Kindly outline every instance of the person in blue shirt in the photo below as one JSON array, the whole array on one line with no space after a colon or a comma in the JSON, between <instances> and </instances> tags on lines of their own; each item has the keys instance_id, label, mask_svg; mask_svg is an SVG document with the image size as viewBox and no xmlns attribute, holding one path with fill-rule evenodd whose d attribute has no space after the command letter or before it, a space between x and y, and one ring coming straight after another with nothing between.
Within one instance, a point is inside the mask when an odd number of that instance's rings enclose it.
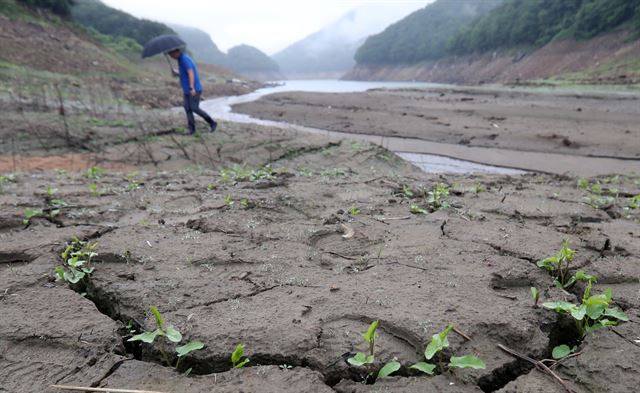
<instances>
[{"instance_id":1,"label":"person in blue shirt","mask_svg":"<svg viewBox=\"0 0 640 393\"><path fill-rule=\"evenodd\" d=\"M194 112L204 119L210 125L210 132L214 132L217 128L217 124L206 112L199 108L199 105L202 92L202 88L195 62L185 53L180 49L174 49L168 53L173 59L177 60L180 72L173 70L174 74L179 75L182 89L184 94L184 108L186 113L188 125L188 131L189 135L195 134L196 130Z\"/></svg>"}]
</instances>

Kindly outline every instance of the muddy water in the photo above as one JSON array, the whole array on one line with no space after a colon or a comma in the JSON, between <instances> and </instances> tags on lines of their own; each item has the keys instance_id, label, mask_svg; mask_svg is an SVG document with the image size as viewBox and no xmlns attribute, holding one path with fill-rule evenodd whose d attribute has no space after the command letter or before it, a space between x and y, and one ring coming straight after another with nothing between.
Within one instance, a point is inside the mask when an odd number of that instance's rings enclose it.
<instances>
[{"instance_id":1,"label":"muddy water","mask_svg":"<svg viewBox=\"0 0 640 393\"><path fill-rule=\"evenodd\" d=\"M233 105L251 102L257 100L266 95L291 91L335 93L362 92L372 89L426 88L446 86L438 84L406 82L365 82L322 80L303 80L299 81L287 81L276 87L260 89L250 94L239 96L223 97L205 101L200 106L217 119L242 123L255 124L290 129L324 135L338 139L346 139L361 140L377 143L395 152L401 157L429 173L486 173L521 174L525 172L515 168L485 165L469 161L455 159L453 154L425 154L418 150L412 149L411 144L401 138L387 137L383 138L371 135L359 135L335 132L307 127L289 123L258 119L248 115L232 112ZM436 146L422 146L423 151L439 151Z\"/></svg>"}]
</instances>

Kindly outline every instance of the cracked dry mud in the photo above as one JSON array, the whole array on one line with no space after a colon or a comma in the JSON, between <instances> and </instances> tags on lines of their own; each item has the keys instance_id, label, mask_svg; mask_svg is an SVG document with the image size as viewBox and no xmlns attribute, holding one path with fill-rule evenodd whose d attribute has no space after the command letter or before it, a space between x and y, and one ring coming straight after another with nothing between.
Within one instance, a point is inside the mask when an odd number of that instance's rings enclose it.
<instances>
[{"instance_id":1,"label":"cracked dry mud","mask_svg":"<svg viewBox=\"0 0 640 393\"><path fill-rule=\"evenodd\" d=\"M106 173L96 182L103 196L91 196L86 186L93 181L80 174L19 174L15 183L6 183L0 198L0 393L57 392L49 386L55 383L174 392L563 392L559 384L497 348L498 343L537 359L548 358L554 345L575 339L569 325L550 311L533 307L529 287L540 287L543 300L575 300L575 295L553 288L551 277L535 265L535 261L555 254L565 238L578 253L574 265L599 276L597 291L611 287L616 301L632 321L588 336L580 345L582 353L556 370L580 392L633 392L640 384L640 285L640 233L638 210L625 210L630 198L620 196L618 206L603 212L584 203L585 192L576 187L576 179L543 175L507 176L437 176L424 174L380 148L279 131L257 127L232 126L236 138L218 151L217 169L144 171L138 175L139 190L129 191L126 173ZM125 346L128 322L151 329L155 324L147 311L151 303L189 339L201 340L207 347L188 356L182 366L194 369L189 377L163 366L157 346ZM475 354L487 362L486 370L462 370L430 377L410 373L406 367L421 359L425 344L451 322L472 338L471 342L452 334L446 355ZM52 271L60 262L60 253L73 236L97 242L99 255L85 297L53 279ZM362 385L366 373L345 362L354 351L364 351L361 334L376 318L380 320L375 357L384 363L396 358L404 365L398 376ZM402 197L402 186L430 189L439 182L451 186L451 208L424 215L410 215L409 206L422 200ZM269 163L280 170L274 179L225 183L219 171L241 150L250 168ZM23 209L42 207L47 185L57 189L56 197L70 204L57 218L58 224L36 218L28 228L22 226ZM629 196L640 193L638 178L624 176L607 186ZM241 341L251 361L245 369L231 369L230 352ZM178 137L190 149L201 148L201 141ZM162 136L152 143L166 150L171 141ZM343 224L354 230L354 236L345 240ZM347 212L354 206L361 210L355 217ZM470 190L479 183L485 191L478 193ZM221 136L204 136L205 144ZM227 195L235 201L231 206L224 204Z\"/></svg>"}]
</instances>

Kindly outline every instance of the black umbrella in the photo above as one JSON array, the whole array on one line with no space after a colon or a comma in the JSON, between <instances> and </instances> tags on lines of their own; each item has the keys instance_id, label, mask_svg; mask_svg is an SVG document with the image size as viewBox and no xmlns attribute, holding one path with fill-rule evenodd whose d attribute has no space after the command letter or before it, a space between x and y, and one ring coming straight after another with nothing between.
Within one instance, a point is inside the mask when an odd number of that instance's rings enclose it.
<instances>
[{"instance_id":1,"label":"black umbrella","mask_svg":"<svg viewBox=\"0 0 640 393\"><path fill-rule=\"evenodd\" d=\"M186 45L184 41L178 37L174 35L162 35L154 38L145 44L142 54L142 58L146 58L162 53L166 53L171 51L175 49L179 49L185 47Z\"/></svg>"}]
</instances>

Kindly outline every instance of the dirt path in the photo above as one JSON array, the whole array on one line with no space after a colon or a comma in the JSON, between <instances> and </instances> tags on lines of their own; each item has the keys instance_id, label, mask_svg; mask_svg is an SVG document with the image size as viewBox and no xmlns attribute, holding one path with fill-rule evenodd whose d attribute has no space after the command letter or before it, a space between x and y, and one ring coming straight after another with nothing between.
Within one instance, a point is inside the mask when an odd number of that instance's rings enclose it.
<instances>
[{"instance_id":1,"label":"dirt path","mask_svg":"<svg viewBox=\"0 0 640 393\"><path fill-rule=\"evenodd\" d=\"M169 134L107 147L102 154L124 164L138 166L138 173L105 172L90 180L82 173L17 174L1 183L0 210L0 393L53 392L52 383L179 392L387 392L563 392L558 384L497 348L500 343L537 359L549 358L552 347L560 343L577 344L582 353L555 370L580 392L632 392L639 383L640 249L639 213L631 197L640 193L640 178L629 176L593 179L591 192L577 187L575 178L543 175L509 176L427 176L381 148L361 142L343 142L266 127L223 124L222 133L195 138ZM556 254L565 238L578 253L573 266L599 276L594 292L612 287L615 301L632 320L577 340L571 321L533 305L529 287L539 287L543 301L557 300L578 301L582 285L565 292L554 287L552 278L534 262ZM183 358L180 372L192 367L190 377L163 365L159 344L130 345L131 330L155 328L147 306L157 305L167 322L182 332L185 340L201 340L206 347ZM472 340L453 335L444 357L474 353L486 362L485 370L438 371L433 378L406 368L420 359L430 338L452 322ZM53 268L61 263L59 255L73 236L98 243L95 270L86 286L75 291L53 278ZM346 358L365 349L361 334L373 320L381 320L375 352L379 363L396 359L404 365L397 376L365 386L366 370L348 365ZM448 185L447 208L430 211L426 195L440 182ZM25 209L45 209L51 193L65 204L55 216L47 210L23 227ZM231 369L230 356L237 343L243 343L250 362L244 369ZM413 204L427 214L411 214Z\"/></svg>"},{"instance_id":2,"label":"dirt path","mask_svg":"<svg viewBox=\"0 0 640 393\"><path fill-rule=\"evenodd\" d=\"M586 176L614 173L640 173L640 113L637 96L611 95L527 93L519 91L459 88L449 89L386 91L346 94L296 93L282 93L265 97L255 102L235 106L234 110L260 118L281 121L344 133L393 138L391 150L439 154L482 163L554 173L565 173Z\"/></svg>"}]
</instances>

